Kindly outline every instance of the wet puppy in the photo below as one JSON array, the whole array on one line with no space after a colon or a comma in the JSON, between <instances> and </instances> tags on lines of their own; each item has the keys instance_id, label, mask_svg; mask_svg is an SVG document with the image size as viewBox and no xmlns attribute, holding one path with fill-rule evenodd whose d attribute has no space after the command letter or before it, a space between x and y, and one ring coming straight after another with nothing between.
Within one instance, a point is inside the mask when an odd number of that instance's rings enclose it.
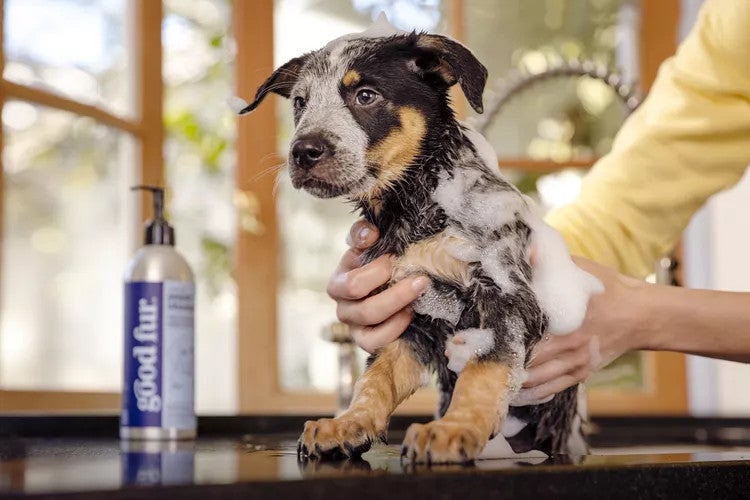
<instances>
[{"instance_id":1,"label":"wet puppy","mask_svg":"<svg viewBox=\"0 0 750 500\"><path fill-rule=\"evenodd\" d=\"M584 452L585 444L580 430L579 387L569 388L543 404L508 407L520 387L532 347L548 332L568 334L583 321L588 297L602 286L572 263L562 239L538 217L527 199L499 174L494 151L480 135L456 121L447 92L457 82L473 108L480 113L487 70L463 45L443 36L395 31L381 21L367 31L334 40L325 47L289 61L272 74L241 113L252 111L272 91L293 101L296 128L287 162L293 185L321 198L342 196L354 203L365 219L379 228L381 239L363 256L366 263L385 253L396 255L392 283L412 274L428 274L433 284L413 305L414 319L402 337L372 355L348 410L337 418L307 422L299 442L300 454L314 459L359 456L376 441L385 441L388 420L396 407L436 373L441 395L438 420L409 427L401 450L412 462L466 462L477 458L490 439L502 432L515 451L541 450L549 454ZM530 263L530 248L536 248L534 267Z\"/></svg>"}]
</instances>

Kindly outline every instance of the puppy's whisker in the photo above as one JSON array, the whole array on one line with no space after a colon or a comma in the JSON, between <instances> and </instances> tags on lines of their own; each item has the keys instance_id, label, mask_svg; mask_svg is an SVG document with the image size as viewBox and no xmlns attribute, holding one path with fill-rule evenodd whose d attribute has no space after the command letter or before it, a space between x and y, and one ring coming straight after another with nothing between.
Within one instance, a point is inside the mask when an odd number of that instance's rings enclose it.
<instances>
[{"instance_id":1,"label":"puppy's whisker","mask_svg":"<svg viewBox=\"0 0 750 500\"><path fill-rule=\"evenodd\" d=\"M278 192L279 187L282 182L282 178L283 172L279 171L276 176L274 183L274 185L272 191L272 196L275 200L276 199Z\"/></svg>"},{"instance_id":2,"label":"puppy's whisker","mask_svg":"<svg viewBox=\"0 0 750 500\"><path fill-rule=\"evenodd\" d=\"M281 88L289 88L291 83L284 81L280 82L277 82L267 86L262 90L266 93L271 92L273 92Z\"/></svg>"},{"instance_id":3,"label":"puppy's whisker","mask_svg":"<svg viewBox=\"0 0 750 500\"><path fill-rule=\"evenodd\" d=\"M263 170L254 175L251 179L252 183L258 180L266 175L270 173L274 173L278 174L286 166L286 162L281 162L281 163L274 165Z\"/></svg>"},{"instance_id":4,"label":"puppy's whisker","mask_svg":"<svg viewBox=\"0 0 750 500\"><path fill-rule=\"evenodd\" d=\"M262 163L266 161L267 159L279 156L278 153L267 153L260 159L258 163Z\"/></svg>"},{"instance_id":5,"label":"puppy's whisker","mask_svg":"<svg viewBox=\"0 0 750 500\"><path fill-rule=\"evenodd\" d=\"M282 68L284 67L277 69L277 74L282 74L286 76L298 77L299 76L299 72L288 68Z\"/></svg>"}]
</instances>

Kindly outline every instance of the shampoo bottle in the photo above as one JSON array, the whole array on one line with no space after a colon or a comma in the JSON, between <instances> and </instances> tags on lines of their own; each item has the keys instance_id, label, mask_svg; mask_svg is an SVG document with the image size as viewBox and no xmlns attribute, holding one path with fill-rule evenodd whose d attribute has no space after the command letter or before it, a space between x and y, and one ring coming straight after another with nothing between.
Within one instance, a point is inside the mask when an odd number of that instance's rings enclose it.
<instances>
[{"instance_id":1,"label":"shampoo bottle","mask_svg":"<svg viewBox=\"0 0 750 500\"><path fill-rule=\"evenodd\" d=\"M164 190L158 187L139 186L132 188L150 191L153 195L154 218L146 223L144 243L129 263L125 276L124 303L124 377L120 433L121 439L188 439L196 436L196 420L194 408L194 285L193 274L185 259L176 251L174 230L164 218Z\"/></svg>"}]
</instances>

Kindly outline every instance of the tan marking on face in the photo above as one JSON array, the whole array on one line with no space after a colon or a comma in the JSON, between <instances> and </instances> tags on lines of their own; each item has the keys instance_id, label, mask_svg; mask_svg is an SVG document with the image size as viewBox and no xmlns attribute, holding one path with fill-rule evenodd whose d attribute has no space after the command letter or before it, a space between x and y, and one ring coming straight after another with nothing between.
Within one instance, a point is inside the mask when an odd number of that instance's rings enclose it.
<instances>
[{"instance_id":1,"label":"tan marking on face","mask_svg":"<svg viewBox=\"0 0 750 500\"><path fill-rule=\"evenodd\" d=\"M355 86L361 79L361 75L355 70L350 70L342 77L342 84L347 87Z\"/></svg>"},{"instance_id":2,"label":"tan marking on face","mask_svg":"<svg viewBox=\"0 0 750 500\"><path fill-rule=\"evenodd\" d=\"M450 247L457 248L467 243L462 237L454 233L444 231L429 238L408 246L402 256L396 259L393 265L392 280L397 281L410 274L417 273L424 273L458 285L468 286L471 280L470 273L467 263L455 257L450 251Z\"/></svg>"},{"instance_id":3,"label":"tan marking on face","mask_svg":"<svg viewBox=\"0 0 750 500\"><path fill-rule=\"evenodd\" d=\"M379 168L379 173L374 187L369 194L370 198L375 196L393 182L401 177L409 166L419 156L421 144L426 132L426 121L424 115L413 107L401 107L398 112L400 119L400 127L396 129L366 153L366 158L368 163L375 165Z\"/></svg>"}]
</instances>

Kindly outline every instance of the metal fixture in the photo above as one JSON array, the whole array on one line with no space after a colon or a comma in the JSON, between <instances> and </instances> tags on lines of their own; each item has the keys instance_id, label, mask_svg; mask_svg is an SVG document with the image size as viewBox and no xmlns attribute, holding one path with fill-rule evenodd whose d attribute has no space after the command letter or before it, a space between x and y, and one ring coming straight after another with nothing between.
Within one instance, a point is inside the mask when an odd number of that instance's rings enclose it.
<instances>
[{"instance_id":1,"label":"metal fixture","mask_svg":"<svg viewBox=\"0 0 750 500\"><path fill-rule=\"evenodd\" d=\"M603 65L599 65L589 60L574 60L554 62L546 70L536 73L526 73L519 70L512 70L506 78L499 79L494 91L489 93L484 113L471 120L472 125L480 132L484 134L503 108L510 101L535 84L540 82L558 78L589 77L600 81L612 88L626 107L628 114L635 110L642 101L634 87L625 83L620 75Z\"/></svg>"},{"instance_id":2,"label":"metal fixture","mask_svg":"<svg viewBox=\"0 0 750 500\"><path fill-rule=\"evenodd\" d=\"M323 339L338 344L337 406L337 415L342 413L348 408L353 396L355 384L359 376L359 368L356 353L356 347L350 333L348 325L339 322L335 322L323 329L321 335Z\"/></svg>"},{"instance_id":3,"label":"metal fixture","mask_svg":"<svg viewBox=\"0 0 750 500\"><path fill-rule=\"evenodd\" d=\"M655 283L658 284L676 286L680 286L675 272L678 267L678 261L676 257L672 255L660 258L656 263L655 270Z\"/></svg>"}]
</instances>

